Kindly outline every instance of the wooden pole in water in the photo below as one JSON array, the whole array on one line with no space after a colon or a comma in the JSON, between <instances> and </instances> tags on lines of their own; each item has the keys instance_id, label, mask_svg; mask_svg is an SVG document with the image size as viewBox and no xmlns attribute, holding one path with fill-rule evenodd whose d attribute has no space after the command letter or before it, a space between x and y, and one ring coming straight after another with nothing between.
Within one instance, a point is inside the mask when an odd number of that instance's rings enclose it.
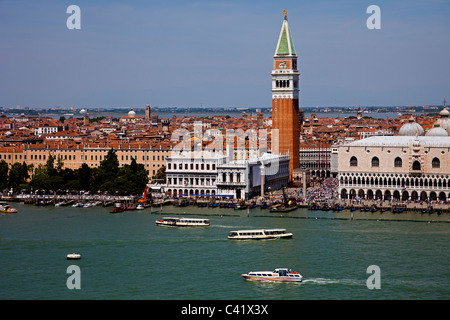
<instances>
[{"instance_id":1,"label":"wooden pole in water","mask_svg":"<svg viewBox=\"0 0 450 320\"><path fill-rule=\"evenodd\" d=\"M264 173L265 175L264 168L264 164L262 164L260 168L261 172L261 198L265 197L264 196Z\"/></svg>"}]
</instances>

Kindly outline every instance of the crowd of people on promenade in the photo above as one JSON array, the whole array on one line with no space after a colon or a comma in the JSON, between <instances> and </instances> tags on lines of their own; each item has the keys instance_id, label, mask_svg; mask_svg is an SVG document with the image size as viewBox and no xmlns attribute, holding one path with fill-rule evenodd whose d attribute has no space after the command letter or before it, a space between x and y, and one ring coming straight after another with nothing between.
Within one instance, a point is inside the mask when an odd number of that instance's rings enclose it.
<instances>
[{"instance_id":1,"label":"crowd of people on promenade","mask_svg":"<svg viewBox=\"0 0 450 320\"><path fill-rule=\"evenodd\" d=\"M286 197L293 197L297 199L301 199L301 201L308 204L315 203L325 203L332 204L337 203L351 205L362 205L369 206L373 205L377 206L417 205L419 206L436 205L445 205L450 203L448 201L424 199L410 200L404 200L392 198L390 199L368 199L362 198L356 195L351 199L343 200L339 199L338 189L339 183L338 179L334 178L327 178L322 181L313 181L310 186L306 189L306 196L303 195L303 191L301 187L286 189ZM278 192L278 198L282 197Z\"/></svg>"},{"instance_id":2,"label":"crowd of people on promenade","mask_svg":"<svg viewBox=\"0 0 450 320\"><path fill-rule=\"evenodd\" d=\"M338 199L338 193L337 189L338 185L338 179L334 178L328 178L320 182L312 182L310 186L306 190L306 194L304 197L302 188L290 188L286 189L285 193L286 197L291 198L302 199L303 202L313 203L316 202L328 202L330 203ZM278 197L281 197L281 191L277 192Z\"/></svg>"}]
</instances>

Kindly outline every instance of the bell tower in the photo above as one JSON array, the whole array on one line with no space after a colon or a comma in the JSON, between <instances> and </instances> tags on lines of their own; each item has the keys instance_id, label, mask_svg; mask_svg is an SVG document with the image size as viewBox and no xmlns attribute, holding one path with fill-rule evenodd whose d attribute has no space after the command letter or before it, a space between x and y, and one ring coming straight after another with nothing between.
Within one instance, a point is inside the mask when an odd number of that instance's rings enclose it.
<instances>
[{"instance_id":1,"label":"bell tower","mask_svg":"<svg viewBox=\"0 0 450 320\"><path fill-rule=\"evenodd\" d=\"M289 154L290 158L290 176L292 180L293 170L300 167L299 154L300 131L299 116L299 78L300 74L297 68L297 57L288 23L286 10L284 10L284 19L275 52L274 59L274 68L271 74L272 76L272 129L278 129L279 138L278 143L278 153L284 155Z\"/></svg>"}]
</instances>

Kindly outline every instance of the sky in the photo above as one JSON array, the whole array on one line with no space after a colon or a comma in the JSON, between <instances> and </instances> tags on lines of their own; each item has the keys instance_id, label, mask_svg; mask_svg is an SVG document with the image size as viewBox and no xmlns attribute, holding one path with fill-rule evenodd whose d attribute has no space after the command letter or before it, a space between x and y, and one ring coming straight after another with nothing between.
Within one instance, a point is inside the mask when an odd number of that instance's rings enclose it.
<instances>
[{"instance_id":1,"label":"sky","mask_svg":"<svg viewBox=\"0 0 450 320\"><path fill-rule=\"evenodd\" d=\"M271 74L274 54L283 19L283 10L287 10L287 15L298 58L298 68L300 72L300 107L353 106L402 106L441 105L444 96L450 101L450 0L345 0L213 1L193 1L39 0L0 0L0 108L22 107L143 108L147 105L165 107L217 107L262 108L271 106ZM69 30L65 23L71 15L65 12L72 3L81 9L81 29ZM365 12L370 5L380 6L381 29L368 30L366 22L371 15Z\"/></svg>"}]
</instances>

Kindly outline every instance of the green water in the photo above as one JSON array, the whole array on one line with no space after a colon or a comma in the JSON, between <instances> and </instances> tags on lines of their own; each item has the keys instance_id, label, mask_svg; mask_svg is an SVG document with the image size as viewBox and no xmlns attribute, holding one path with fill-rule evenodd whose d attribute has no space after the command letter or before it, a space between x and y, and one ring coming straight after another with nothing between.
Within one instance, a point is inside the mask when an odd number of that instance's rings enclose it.
<instances>
[{"instance_id":1,"label":"green water","mask_svg":"<svg viewBox=\"0 0 450 320\"><path fill-rule=\"evenodd\" d=\"M150 214L150 209L109 215L109 208L38 207L13 203L20 213L0 216L0 299L101 299L228 300L334 299L450 299L450 223L440 223L328 219L334 217L330 212L314 212L301 209L290 214L291 218L260 217L270 212L258 209L238 211L230 209L189 207L185 208L164 207L162 215ZM303 284L246 282L240 275L249 271L271 270L277 267L288 267L303 274ZM285 228L294 234L293 239L262 241L235 241L227 239L228 231L248 228ZM198 228L172 228L155 226L155 220L172 213L185 211L196 214L210 214L211 227ZM68 265L77 265L81 270L80 289L69 290L66 285ZM368 290L366 283L368 276L367 269L372 264L380 267L380 289ZM66 255L73 252L81 253L82 260L66 261ZM326 219L301 219L297 217L315 215Z\"/></svg>"}]
</instances>

